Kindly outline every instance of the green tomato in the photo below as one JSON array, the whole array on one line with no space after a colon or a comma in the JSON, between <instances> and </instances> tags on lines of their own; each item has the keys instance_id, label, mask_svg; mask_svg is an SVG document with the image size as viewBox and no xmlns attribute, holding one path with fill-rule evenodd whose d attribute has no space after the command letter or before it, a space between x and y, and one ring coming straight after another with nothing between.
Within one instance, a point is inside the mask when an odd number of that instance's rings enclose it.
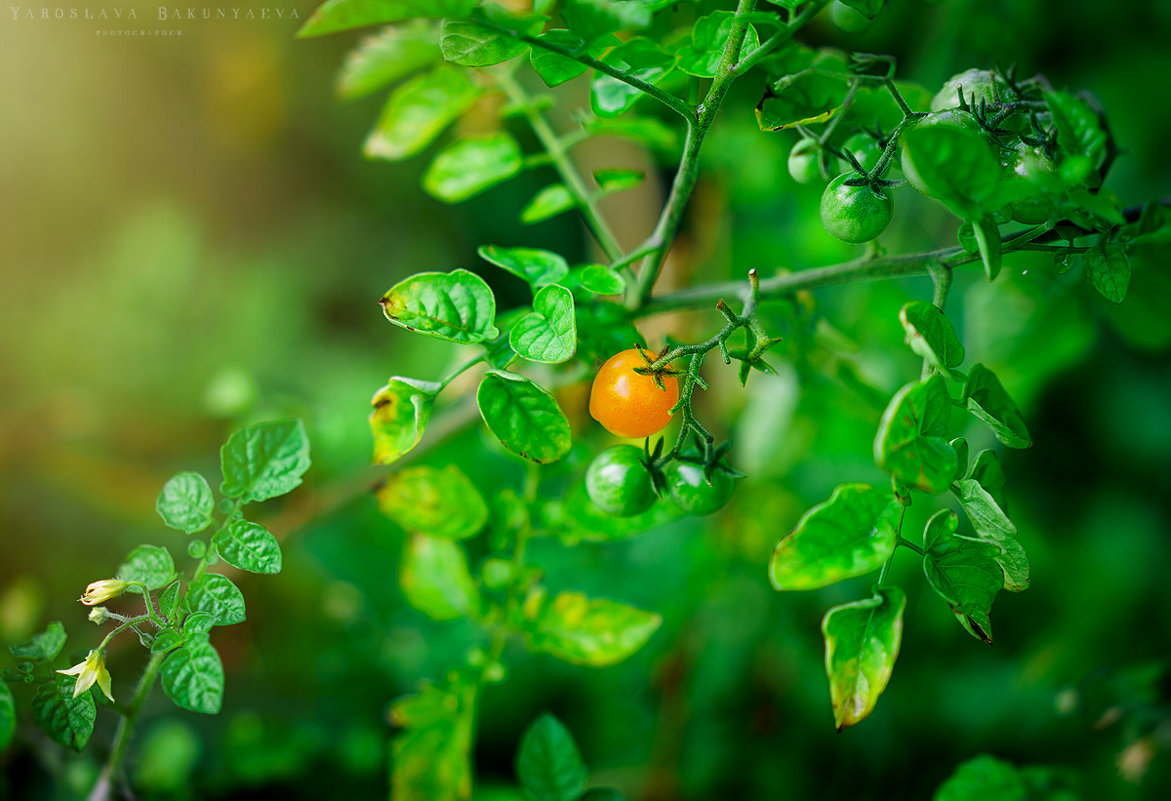
<instances>
[{"instance_id":1,"label":"green tomato","mask_svg":"<svg viewBox=\"0 0 1171 801\"><path fill-rule=\"evenodd\" d=\"M862 33L869 29L873 20L854 8L838 0L835 0L829 8L829 18L836 27L847 33Z\"/></svg>"},{"instance_id":2,"label":"green tomato","mask_svg":"<svg viewBox=\"0 0 1171 801\"><path fill-rule=\"evenodd\" d=\"M587 493L595 505L610 515L621 517L629 517L643 512L652 505L656 497L651 476L642 461L643 451L634 445L618 445L603 451L591 463L587 469L585 481Z\"/></svg>"},{"instance_id":3,"label":"green tomato","mask_svg":"<svg viewBox=\"0 0 1171 801\"><path fill-rule=\"evenodd\" d=\"M952 127L966 130L976 133L982 133L979 125L971 114L955 109L947 109L939 111L932 112L916 121L908 130L939 126ZM908 182L924 195L934 197L915 168L905 147L901 149L900 166Z\"/></svg>"},{"instance_id":4,"label":"green tomato","mask_svg":"<svg viewBox=\"0 0 1171 801\"><path fill-rule=\"evenodd\" d=\"M871 136L863 131L853 135L843 143L842 149L850 151L868 173L877 166L883 152L878 142ZM841 172L846 172L854 169L847 159L841 159L839 163Z\"/></svg>"},{"instance_id":5,"label":"green tomato","mask_svg":"<svg viewBox=\"0 0 1171 801\"><path fill-rule=\"evenodd\" d=\"M820 213L823 224L828 233L841 240L855 244L867 242L875 238L885 230L893 217L893 205L891 200L884 192L874 190L867 186L852 186L845 182L855 176L852 172L837 177L827 186L821 198Z\"/></svg>"},{"instance_id":6,"label":"green tomato","mask_svg":"<svg viewBox=\"0 0 1171 801\"><path fill-rule=\"evenodd\" d=\"M665 472L668 494L673 503L684 512L697 516L705 516L716 512L726 504L734 490L734 478L719 470L713 472L710 486L705 479L703 467L687 462L673 461L667 465Z\"/></svg>"},{"instance_id":7,"label":"green tomato","mask_svg":"<svg viewBox=\"0 0 1171 801\"><path fill-rule=\"evenodd\" d=\"M977 105L981 100L987 103L995 102L1004 96L1007 85L992 72L987 70L971 69L953 76L945 82L942 88L932 99L929 109L937 111L959 107L958 90L962 88L965 100L971 105Z\"/></svg>"},{"instance_id":8,"label":"green tomato","mask_svg":"<svg viewBox=\"0 0 1171 801\"><path fill-rule=\"evenodd\" d=\"M788 159L788 169L793 180L800 184L810 184L822 180L822 175L818 159L820 149L816 141L807 137L799 140L791 149Z\"/></svg>"}]
</instances>

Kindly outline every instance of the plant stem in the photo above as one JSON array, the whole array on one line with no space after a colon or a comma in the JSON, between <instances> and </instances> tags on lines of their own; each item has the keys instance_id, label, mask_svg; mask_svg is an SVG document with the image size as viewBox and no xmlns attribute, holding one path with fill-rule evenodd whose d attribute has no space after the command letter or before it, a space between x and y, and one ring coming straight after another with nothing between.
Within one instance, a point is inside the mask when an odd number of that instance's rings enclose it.
<instances>
[{"instance_id":1,"label":"plant stem","mask_svg":"<svg viewBox=\"0 0 1171 801\"><path fill-rule=\"evenodd\" d=\"M534 47L538 47L585 65L611 77L640 91L655 99L688 120L694 116L694 111L690 105L678 97L634 76L625 73L616 67L598 60L583 52L555 44L506 27L490 20L480 18L475 22L483 27L508 36Z\"/></svg>"},{"instance_id":2,"label":"plant stem","mask_svg":"<svg viewBox=\"0 0 1171 801\"><path fill-rule=\"evenodd\" d=\"M614 261L622 257L622 250L609 226L601 214L593 196L569 155L566 147L541 113L533 104L530 96L508 70L503 70L495 74L498 83L512 102L519 107L547 154L552 164L575 199L591 232L599 244L607 260Z\"/></svg>"},{"instance_id":3,"label":"plant stem","mask_svg":"<svg viewBox=\"0 0 1171 801\"><path fill-rule=\"evenodd\" d=\"M628 296L628 308L633 310L642 307L648 300L664 263L668 251L676 236L698 176L700 150L707 131L713 122L721 104L737 75L736 63L748 26L746 15L752 12L757 0L739 0L728 36L715 75L704 99L695 110L695 117L687 117L687 127L684 148L668 199L661 213L657 225L647 242L655 247L640 273L633 292Z\"/></svg>"},{"instance_id":4,"label":"plant stem","mask_svg":"<svg viewBox=\"0 0 1171 801\"><path fill-rule=\"evenodd\" d=\"M118 770L124 757L137 718L157 678L165 654L153 654L147 664L141 677L131 704L120 720L110 755L93 789L88 797L88 801L107 801L111 796L115 774Z\"/></svg>"}]
</instances>

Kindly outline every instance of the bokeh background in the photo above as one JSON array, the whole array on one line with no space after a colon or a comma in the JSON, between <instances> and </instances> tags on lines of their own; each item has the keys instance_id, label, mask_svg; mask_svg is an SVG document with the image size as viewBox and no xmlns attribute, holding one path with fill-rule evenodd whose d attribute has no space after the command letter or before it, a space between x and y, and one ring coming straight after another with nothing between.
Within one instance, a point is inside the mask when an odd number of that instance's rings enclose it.
<instances>
[{"instance_id":1,"label":"bokeh background","mask_svg":"<svg viewBox=\"0 0 1171 801\"><path fill-rule=\"evenodd\" d=\"M294 19L158 22L158 5L122 1L144 24L40 18L41 5L4 8L0 28L0 640L6 646L60 619L72 634L66 651L83 653L100 639L74 598L140 541L184 546L153 514L154 498L165 479L182 468L216 474L218 444L237 424L295 414L308 422L315 460L307 485L265 520L286 543L286 569L278 578L243 579L249 622L214 633L229 672L223 714L209 719L177 711L156 692L132 748L129 769L147 798L385 797L388 701L460 659L474 632L460 624L432 624L404 603L395 583L402 532L379 514L370 494L368 399L391 373L434 379L461 356L453 346L407 335L384 321L374 301L407 273L463 266L483 271L507 306L522 293L475 258L478 243L553 247L574 261L591 255L579 225L568 217L522 229L515 213L550 176L535 171L456 208L432 200L417 187L426 158L393 165L362 160L359 147L382 101L339 102L334 75L358 35L297 42ZM869 457L877 409L861 383L888 395L918 368L902 344L896 311L909 298L930 296L926 279L852 286L818 293L819 326L799 330L786 307L773 310L786 339L777 378L754 377L746 393L716 370L705 413L737 441L737 465L748 474L726 512L612 545L533 544L551 585L615 596L662 612L666 623L644 651L622 666L592 672L510 650L511 681L486 693L475 758L483 786L509 786L519 733L541 710L553 710L575 731L597 782L619 786L631 799L925 799L959 762L981 753L1067 772L1087 799L1165 798L1171 790L1171 715L1167 666L1171 636L1171 274L1166 250L1135 253L1132 292L1121 308L1108 307L1076 271L1057 277L1047 258L1016 258L993 286L964 272L949 302L971 356L994 367L1023 406L1036 447L1005 455L1010 510L1034 564L1030 591L997 598L993 648L973 641L925 585L909 553L898 558L892 576L910 592L902 657L876 713L853 731L833 733L818 621L828 606L866 594L868 578L809 594L775 595L763 572L774 542L839 480L882 480ZM934 90L953 72L1000 64L1099 96L1125 149L1106 185L1130 205L1170 194L1171 3L895 0L868 35L844 35L819 18L806 41L898 55L901 75ZM668 284L839 262L853 252L823 233L815 213L818 189L794 185L783 162L794 137L758 132L752 114L759 89L748 80L728 99ZM114 726L104 713L87 754L71 759L30 732L1 757L0 797L71 798L90 781ZM646 190L609 200L628 243L647 233L669 166L617 142L595 142L582 156L600 165L644 164L656 174ZM482 446L476 429L453 430L419 458L435 464L455 462L487 488L517 483L518 468ZM954 242L955 222L905 188L886 247L895 252ZM143 656L127 642L109 654L116 692L129 693ZM701 333L716 324L709 315L648 322L649 335ZM601 442L571 389L563 398L588 449ZM166 38L100 34L124 27L182 31ZM568 85L562 109L585 96L581 80ZM314 3L283 5L305 19Z\"/></svg>"}]
</instances>

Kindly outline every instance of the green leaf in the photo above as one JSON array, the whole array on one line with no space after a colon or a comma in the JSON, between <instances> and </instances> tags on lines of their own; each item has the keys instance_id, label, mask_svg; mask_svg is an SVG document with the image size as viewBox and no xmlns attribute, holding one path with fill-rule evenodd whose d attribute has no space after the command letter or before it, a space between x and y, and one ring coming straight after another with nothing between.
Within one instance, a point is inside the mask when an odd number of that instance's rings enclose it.
<instances>
[{"instance_id":1,"label":"green leaf","mask_svg":"<svg viewBox=\"0 0 1171 801\"><path fill-rule=\"evenodd\" d=\"M678 51L680 69L693 76L711 78L715 76L726 44L730 36L735 13L727 10L718 10L710 13L696 20L693 27L691 41ZM755 29L749 24L738 57L743 58L757 48L761 42Z\"/></svg>"},{"instance_id":2,"label":"green leaf","mask_svg":"<svg viewBox=\"0 0 1171 801\"><path fill-rule=\"evenodd\" d=\"M363 145L363 153L367 158L394 161L405 159L422 151L434 141L448 126L471 106L481 93L466 70L440 65L434 69L417 76L394 90L389 97L378 121Z\"/></svg>"},{"instance_id":3,"label":"green leaf","mask_svg":"<svg viewBox=\"0 0 1171 801\"><path fill-rule=\"evenodd\" d=\"M230 579L220 574L209 573L192 582L188 588L186 599L188 607L193 611L201 611L210 613L215 617L216 625L230 625L243 622L246 616L243 596L240 590Z\"/></svg>"},{"instance_id":4,"label":"green leaf","mask_svg":"<svg viewBox=\"0 0 1171 801\"><path fill-rule=\"evenodd\" d=\"M479 0L327 0L310 17L297 33L298 38L312 37L374 25L396 22L413 18L447 18L458 19L468 16Z\"/></svg>"},{"instance_id":5,"label":"green leaf","mask_svg":"<svg viewBox=\"0 0 1171 801\"><path fill-rule=\"evenodd\" d=\"M533 46L530 51L530 59L534 70L546 85L552 88L580 75L586 71L587 65L538 46ZM536 37L539 41L562 47L595 58L599 57L611 43L610 38L601 38L589 44L574 33L565 29L552 29Z\"/></svg>"},{"instance_id":6,"label":"green leaf","mask_svg":"<svg viewBox=\"0 0 1171 801\"><path fill-rule=\"evenodd\" d=\"M337 92L344 99L351 100L366 96L433 63L440 58L440 51L435 41L434 24L420 21L399 26L385 28L378 33L365 38L347 57L337 83Z\"/></svg>"},{"instance_id":7,"label":"green leaf","mask_svg":"<svg viewBox=\"0 0 1171 801\"><path fill-rule=\"evenodd\" d=\"M631 3L625 0L564 0L561 4L561 14L570 29L591 41L607 33L644 28L650 24L652 15L651 3L640 0Z\"/></svg>"},{"instance_id":8,"label":"green leaf","mask_svg":"<svg viewBox=\"0 0 1171 801\"><path fill-rule=\"evenodd\" d=\"M207 612L193 612L185 618L182 627L182 632L185 637L189 637L198 635L205 634L215 625L215 617L211 614Z\"/></svg>"},{"instance_id":9,"label":"green leaf","mask_svg":"<svg viewBox=\"0 0 1171 801\"><path fill-rule=\"evenodd\" d=\"M45 631L41 632L24 642L10 647L10 651L16 658L36 662L47 662L53 660L60 652L66 641L67 637L63 624L59 621L50 622Z\"/></svg>"},{"instance_id":10,"label":"green leaf","mask_svg":"<svg viewBox=\"0 0 1171 801\"><path fill-rule=\"evenodd\" d=\"M674 69L674 58L649 39L638 37L610 50L601 60L605 63L620 70L625 74L653 85L660 83ZM595 114L601 117L617 117L629 110L644 95L642 91L603 73L596 73L591 85L591 106Z\"/></svg>"},{"instance_id":11,"label":"green leaf","mask_svg":"<svg viewBox=\"0 0 1171 801\"><path fill-rule=\"evenodd\" d=\"M284 420L259 423L234 432L221 449L221 467L224 479L220 490L227 498L238 498L244 503L263 501L286 494L301 484L303 475L310 467L310 445L301 420Z\"/></svg>"},{"instance_id":12,"label":"green leaf","mask_svg":"<svg viewBox=\"0 0 1171 801\"><path fill-rule=\"evenodd\" d=\"M166 548L152 545L140 545L131 552L117 571L116 576L120 580L143 583L150 590L157 590L169 584L176 576L175 566L171 555Z\"/></svg>"},{"instance_id":13,"label":"green leaf","mask_svg":"<svg viewBox=\"0 0 1171 801\"><path fill-rule=\"evenodd\" d=\"M656 118L627 115L620 118L611 118L589 117L583 123L583 127L593 136L610 136L628 139L658 153L678 156L680 141L679 135L677 131Z\"/></svg>"},{"instance_id":14,"label":"green leaf","mask_svg":"<svg viewBox=\"0 0 1171 801\"><path fill-rule=\"evenodd\" d=\"M830 686L835 721L838 731L859 722L870 714L888 683L900 648L903 625L902 615L906 604L905 594L897 586L875 587L875 597L832 607L825 616L821 625L825 642L825 664Z\"/></svg>"},{"instance_id":15,"label":"green leaf","mask_svg":"<svg viewBox=\"0 0 1171 801\"><path fill-rule=\"evenodd\" d=\"M396 461L414 448L421 439L429 419L440 385L402 377L391 377L386 384L376 392L372 400L373 411L369 414L369 421L374 441L373 464L389 464Z\"/></svg>"},{"instance_id":16,"label":"green leaf","mask_svg":"<svg viewBox=\"0 0 1171 801\"><path fill-rule=\"evenodd\" d=\"M401 589L409 604L435 620L444 621L477 614L480 600L478 588L470 573L466 555L458 543L448 539L441 539L415 533L405 541L399 576Z\"/></svg>"},{"instance_id":17,"label":"green leaf","mask_svg":"<svg viewBox=\"0 0 1171 801\"><path fill-rule=\"evenodd\" d=\"M995 280L1000 271L1002 259L999 229L993 217L989 215L985 215L973 223L973 234L989 281Z\"/></svg>"},{"instance_id":18,"label":"green leaf","mask_svg":"<svg viewBox=\"0 0 1171 801\"><path fill-rule=\"evenodd\" d=\"M211 524L214 507L214 501L211 489L207 481L201 474L193 472L184 472L176 475L167 481L156 502L156 510L166 525L172 528L189 534L201 531Z\"/></svg>"},{"instance_id":19,"label":"green leaf","mask_svg":"<svg viewBox=\"0 0 1171 801\"><path fill-rule=\"evenodd\" d=\"M175 580L164 589L160 594L157 601L158 608L161 615L168 619L172 617L178 608L181 583L179 580Z\"/></svg>"},{"instance_id":20,"label":"green leaf","mask_svg":"<svg viewBox=\"0 0 1171 801\"><path fill-rule=\"evenodd\" d=\"M962 400L973 415L987 424L1001 443L1013 448L1031 448L1032 442L1025 423L1017 407L995 374L978 362L971 370L964 387Z\"/></svg>"},{"instance_id":21,"label":"green leaf","mask_svg":"<svg viewBox=\"0 0 1171 801\"><path fill-rule=\"evenodd\" d=\"M578 286L593 294L604 295L620 295L625 291L626 281L622 274L606 265L592 264L575 269Z\"/></svg>"},{"instance_id":22,"label":"green leaf","mask_svg":"<svg viewBox=\"0 0 1171 801\"><path fill-rule=\"evenodd\" d=\"M904 305L900 312L900 320L906 333L906 342L916 354L927 360L931 365L943 371L960 366L965 357L965 352L952 324L940 309L932 304L922 301L913 301Z\"/></svg>"},{"instance_id":23,"label":"green leaf","mask_svg":"<svg viewBox=\"0 0 1171 801\"><path fill-rule=\"evenodd\" d=\"M244 520L235 520L228 526L215 534L212 539L212 544L224 561L236 568L254 573L271 574L279 573L282 567L282 554L279 544L270 532L260 525Z\"/></svg>"},{"instance_id":24,"label":"green leaf","mask_svg":"<svg viewBox=\"0 0 1171 801\"><path fill-rule=\"evenodd\" d=\"M1101 243L1087 250L1083 257L1090 280L1097 291L1109 301L1118 304L1124 300L1130 282L1131 270L1125 247L1110 243Z\"/></svg>"},{"instance_id":25,"label":"green leaf","mask_svg":"<svg viewBox=\"0 0 1171 801\"><path fill-rule=\"evenodd\" d=\"M904 170L913 176L912 181L928 194L944 203L959 217L973 221L982 219L981 203L994 192L999 181L1000 167L991 147L982 135L976 131L956 125L937 124L913 127L901 136Z\"/></svg>"},{"instance_id":26,"label":"green leaf","mask_svg":"<svg viewBox=\"0 0 1171 801\"><path fill-rule=\"evenodd\" d=\"M162 630L156 637L154 641L151 645L151 653L165 653L181 645L183 638L179 633L172 630Z\"/></svg>"},{"instance_id":27,"label":"green leaf","mask_svg":"<svg viewBox=\"0 0 1171 801\"><path fill-rule=\"evenodd\" d=\"M522 210L519 219L523 224L532 224L546 220L572 209L577 205L577 201L569 189L562 184L558 183L546 187L538 192Z\"/></svg>"},{"instance_id":28,"label":"green leaf","mask_svg":"<svg viewBox=\"0 0 1171 801\"><path fill-rule=\"evenodd\" d=\"M14 735L17 721L15 707L15 700L6 682L0 678L0 752L4 751L10 743Z\"/></svg>"},{"instance_id":29,"label":"green leaf","mask_svg":"<svg viewBox=\"0 0 1171 801\"><path fill-rule=\"evenodd\" d=\"M224 686L224 670L219 655L206 638L196 638L170 654L164 661L161 667L162 686L167 696L179 707L193 712L216 715L221 709Z\"/></svg>"},{"instance_id":30,"label":"green leaf","mask_svg":"<svg viewBox=\"0 0 1171 801\"><path fill-rule=\"evenodd\" d=\"M407 278L390 288L379 301L385 316L393 323L410 331L449 341L471 344L495 338L500 334L494 324L496 309L495 298L488 284L479 275L463 269L457 269L449 273L431 272L418 273Z\"/></svg>"},{"instance_id":31,"label":"green leaf","mask_svg":"<svg viewBox=\"0 0 1171 801\"><path fill-rule=\"evenodd\" d=\"M391 741L391 773L392 797L397 801L464 801L471 797L471 775L470 752L473 739L477 684L463 672L449 671L450 686L443 687L424 681L419 693L397 699L391 706L390 721L404 730Z\"/></svg>"},{"instance_id":32,"label":"green leaf","mask_svg":"<svg viewBox=\"0 0 1171 801\"><path fill-rule=\"evenodd\" d=\"M563 724L547 712L531 724L522 737L517 757L516 769L522 788L539 801L577 801L584 791L588 777L588 769L582 758L573 736Z\"/></svg>"},{"instance_id":33,"label":"green leaf","mask_svg":"<svg viewBox=\"0 0 1171 801\"><path fill-rule=\"evenodd\" d=\"M451 63L468 67L482 67L498 64L516 57L528 49L528 45L512 37L485 28L473 22L465 22L453 20L444 20L441 30L440 47L444 59Z\"/></svg>"},{"instance_id":34,"label":"green leaf","mask_svg":"<svg viewBox=\"0 0 1171 801\"><path fill-rule=\"evenodd\" d=\"M958 522L955 514L949 510L940 510L927 523L924 533L924 569L930 585L949 605L958 620L970 634L988 643L992 642L990 610L996 595L1005 583L996 557L999 550L992 543L956 534Z\"/></svg>"},{"instance_id":35,"label":"green leaf","mask_svg":"<svg viewBox=\"0 0 1171 801\"><path fill-rule=\"evenodd\" d=\"M573 297L570 290L555 284L545 286L536 293L533 303L533 311L521 318L511 330L509 338L510 345L517 354L532 361L551 364L561 363L573 357L576 349L576 332Z\"/></svg>"},{"instance_id":36,"label":"green leaf","mask_svg":"<svg viewBox=\"0 0 1171 801\"><path fill-rule=\"evenodd\" d=\"M955 483L953 492L960 501L978 536L983 540L996 545L995 559L1004 572L1003 583L1005 589L1014 592L1024 591L1029 586L1029 564L1026 553L1017 539L1017 530L991 495L976 480L964 479Z\"/></svg>"},{"instance_id":37,"label":"green leaf","mask_svg":"<svg viewBox=\"0 0 1171 801\"><path fill-rule=\"evenodd\" d=\"M641 170L617 168L595 170L593 174L594 180L598 184L600 195L604 196L634 188L642 183L645 179L645 173Z\"/></svg>"},{"instance_id":38,"label":"green leaf","mask_svg":"<svg viewBox=\"0 0 1171 801\"><path fill-rule=\"evenodd\" d=\"M400 470L390 475L376 493L380 509L398 525L406 530L444 539L461 539L473 536L485 527L488 517L488 509L483 497L475 485L455 465L449 464L442 469L426 466L419 466Z\"/></svg>"},{"instance_id":39,"label":"green leaf","mask_svg":"<svg viewBox=\"0 0 1171 801\"><path fill-rule=\"evenodd\" d=\"M620 663L644 646L663 621L659 614L604 598L590 599L578 592L561 592L552 602L541 604L535 612L526 607L530 624L526 631L526 641L530 650L543 652L573 664L599 667Z\"/></svg>"},{"instance_id":40,"label":"green leaf","mask_svg":"<svg viewBox=\"0 0 1171 801\"><path fill-rule=\"evenodd\" d=\"M775 131L790 128L800 124L812 124L828 120L839 111L848 89L847 82L840 77L805 71L783 77L771 86L755 109L759 128L764 131Z\"/></svg>"},{"instance_id":41,"label":"green leaf","mask_svg":"<svg viewBox=\"0 0 1171 801\"><path fill-rule=\"evenodd\" d=\"M1030 797L1024 780L1013 765L987 755L980 755L960 765L956 770L937 790L932 801L1025 801Z\"/></svg>"},{"instance_id":42,"label":"green leaf","mask_svg":"<svg viewBox=\"0 0 1171 801\"><path fill-rule=\"evenodd\" d=\"M925 380L909 383L898 391L889 403L880 423L874 445L875 462L902 483L925 492L940 494L946 490L958 472L957 455L947 440L950 412L952 405L943 377L936 373Z\"/></svg>"},{"instance_id":43,"label":"green leaf","mask_svg":"<svg viewBox=\"0 0 1171 801\"><path fill-rule=\"evenodd\" d=\"M568 263L563 257L551 251L526 248L506 248L490 245L480 246L477 252L481 258L524 280L534 287L539 287L560 282L569 272Z\"/></svg>"},{"instance_id":44,"label":"green leaf","mask_svg":"<svg viewBox=\"0 0 1171 801\"><path fill-rule=\"evenodd\" d=\"M96 717L96 705L91 692L85 692L74 699L75 677L54 673L49 681L43 684L32 700L34 722L53 740L79 753L87 744L92 734Z\"/></svg>"},{"instance_id":45,"label":"green leaf","mask_svg":"<svg viewBox=\"0 0 1171 801\"><path fill-rule=\"evenodd\" d=\"M525 459L541 464L558 461L568 453L572 444L572 434L568 421L552 396L538 385L526 378L510 372L491 370L483 377L477 392L477 405L490 432L509 451Z\"/></svg>"},{"instance_id":46,"label":"green leaf","mask_svg":"<svg viewBox=\"0 0 1171 801\"><path fill-rule=\"evenodd\" d=\"M523 163L520 147L512 136L504 132L461 140L439 153L429 167L423 179L423 188L435 198L450 203L460 202L476 195L512 177L521 170Z\"/></svg>"},{"instance_id":47,"label":"green leaf","mask_svg":"<svg viewBox=\"0 0 1171 801\"><path fill-rule=\"evenodd\" d=\"M1080 154L1089 158L1093 169L1100 168L1106 157L1108 136L1102 128L1097 113L1083 100L1065 93L1049 91L1045 93L1046 104L1050 110L1057 133L1058 144L1068 154L1075 155Z\"/></svg>"},{"instance_id":48,"label":"green leaf","mask_svg":"<svg viewBox=\"0 0 1171 801\"><path fill-rule=\"evenodd\" d=\"M994 450L986 449L976 455L964 479L975 480L993 499L1001 509L1005 508L1004 490L1007 482L1007 477Z\"/></svg>"},{"instance_id":49,"label":"green leaf","mask_svg":"<svg viewBox=\"0 0 1171 801\"><path fill-rule=\"evenodd\" d=\"M876 18L886 4L887 0L840 0L846 5L856 10L868 18L872 20Z\"/></svg>"},{"instance_id":50,"label":"green leaf","mask_svg":"<svg viewBox=\"0 0 1171 801\"><path fill-rule=\"evenodd\" d=\"M800 520L794 530L777 544L769 564L769 575L773 588L782 591L815 589L877 570L890 557L895 547L901 507L898 501L890 492L859 483L848 483L836 487L829 500L810 509Z\"/></svg>"}]
</instances>

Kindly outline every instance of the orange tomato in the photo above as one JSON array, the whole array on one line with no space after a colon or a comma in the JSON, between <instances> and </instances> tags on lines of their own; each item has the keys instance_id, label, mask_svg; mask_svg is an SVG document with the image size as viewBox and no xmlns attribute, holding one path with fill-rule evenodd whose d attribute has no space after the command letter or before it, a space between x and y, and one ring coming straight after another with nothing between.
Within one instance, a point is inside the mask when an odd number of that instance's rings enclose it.
<instances>
[{"instance_id":1,"label":"orange tomato","mask_svg":"<svg viewBox=\"0 0 1171 801\"><path fill-rule=\"evenodd\" d=\"M637 349L632 348L618 353L604 363L595 377L591 390L589 408L590 414L610 432L620 437L633 438L647 437L663 429L671 419L670 411L679 400L679 382L674 376L662 376L664 389L659 388L652 377L635 372L635 368L647 366L647 362Z\"/></svg>"}]
</instances>

